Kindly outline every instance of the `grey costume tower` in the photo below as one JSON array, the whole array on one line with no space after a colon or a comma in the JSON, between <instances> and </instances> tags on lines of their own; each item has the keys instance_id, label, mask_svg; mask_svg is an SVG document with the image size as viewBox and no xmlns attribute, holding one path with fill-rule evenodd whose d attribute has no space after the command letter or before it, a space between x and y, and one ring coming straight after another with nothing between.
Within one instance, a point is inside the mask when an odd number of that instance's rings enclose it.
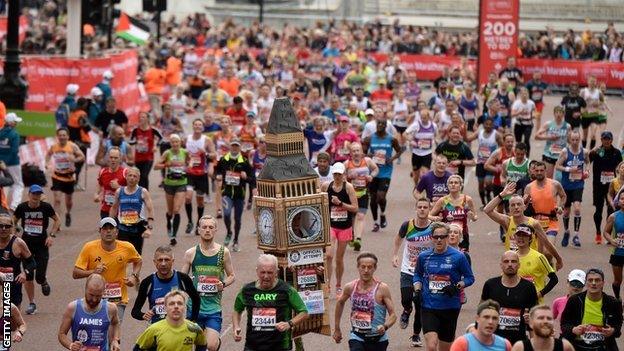
<instances>
[{"instance_id":1,"label":"grey costume tower","mask_svg":"<svg viewBox=\"0 0 624 351\"><path fill-rule=\"evenodd\" d=\"M274 103L267 128L267 160L257 179L258 196L255 197L255 216L257 228L259 248L278 257L278 263L284 274L283 278L291 283L300 293L310 311L310 318L295 329L293 335L299 335L309 332L314 332L330 335L328 310L329 306L323 277L324 257L325 249L329 244L329 204L327 193L321 193L319 177L309 164L304 153L304 136L291 104L288 98L277 98Z\"/></svg>"}]
</instances>

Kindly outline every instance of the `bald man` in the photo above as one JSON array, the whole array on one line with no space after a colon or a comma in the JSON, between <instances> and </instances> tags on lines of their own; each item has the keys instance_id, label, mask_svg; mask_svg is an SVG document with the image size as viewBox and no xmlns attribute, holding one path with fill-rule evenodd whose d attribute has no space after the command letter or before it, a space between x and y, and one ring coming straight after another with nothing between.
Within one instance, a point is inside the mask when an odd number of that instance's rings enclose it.
<instances>
[{"instance_id":1,"label":"bald man","mask_svg":"<svg viewBox=\"0 0 624 351\"><path fill-rule=\"evenodd\" d=\"M69 303L64 313L58 334L58 339L61 345L69 350L76 351L97 347L103 351L120 351L120 322L118 316L117 308L115 304L102 299L105 286L105 280L101 275L93 273L87 278L85 286L85 297L80 299L75 300ZM67 334L70 329L72 333L71 339Z\"/></svg>"},{"instance_id":2,"label":"bald man","mask_svg":"<svg viewBox=\"0 0 624 351\"><path fill-rule=\"evenodd\" d=\"M512 344L522 339L526 338L526 320L529 310L538 303L538 298L536 290L532 282L522 278L518 275L520 264L520 259L517 252L509 250L503 253L501 257L500 264L502 275L497 276L486 281L482 290L481 301L492 299L500 304L499 322L496 334L509 340Z\"/></svg>"}]
</instances>

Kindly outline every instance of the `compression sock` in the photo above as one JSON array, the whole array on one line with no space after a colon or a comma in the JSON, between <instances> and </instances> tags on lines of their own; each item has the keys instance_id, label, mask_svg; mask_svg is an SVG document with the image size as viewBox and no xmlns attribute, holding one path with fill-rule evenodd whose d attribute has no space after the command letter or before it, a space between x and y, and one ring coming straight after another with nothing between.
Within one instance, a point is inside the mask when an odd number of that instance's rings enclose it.
<instances>
[{"instance_id":1,"label":"compression sock","mask_svg":"<svg viewBox=\"0 0 624 351\"><path fill-rule=\"evenodd\" d=\"M171 229L171 222L172 218L171 214L166 213L168 214L166 214L166 218L167 224L166 222L167 227L167 231L170 231Z\"/></svg>"},{"instance_id":2,"label":"compression sock","mask_svg":"<svg viewBox=\"0 0 624 351\"><path fill-rule=\"evenodd\" d=\"M387 202L385 198L384 199L379 201L379 205L381 212L382 215L385 215L386 206Z\"/></svg>"},{"instance_id":3,"label":"compression sock","mask_svg":"<svg viewBox=\"0 0 624 351\"><path fill-rule=\"evenodd\" d=\"M564 230L567 231L569 230L569 218L570 220L569 216L563 216Z\"/></svg>"},{"instance_id":4,"label":"compression sock","mask_svg":"<svg viewBox=\"0 0 624 351\"><path fill-rule=\"evenodd\" d=\"M578 235L580 228L581 220L581 216L579 215L575 215L574 218L574 231L575 235Z\"/></svg>"},{"instance_id":5,"label":"compression sock","mask_svg":"<svg viewBox=\"0 0 624 351\"><path fill-rule=\"evenodd\" d=\"M204 206L198 206L197 208L198 222L200 217L201 218L203 216L204 212Z\"/></svg>"},{"instance_id":6,"label":"compression sock","mask_svg":"<svg viewBox=\"0 0 624 351\"><path fill-rule=\"evenodd\" d=\"M583 148L586 148L587 144L587 140L583 140L582 143Z\"/></svg>"},{"instance_id":7,"label":"compression sock","mask_svg":"<svg viewBox=\"0 0 624 351\"><path fill-rule=\"evenodd\" d=\"M596 140L595 139L591 139L590 144L590 150L594 148L596 143Z\"/></svg>"},{"instance_id":8,"label":"compression sock","mask_svg":"<svg viewBox=\"0 0 624 351\"><path fill-rule=\"evenodd\" d=\"M179 227L181 218L179 213L178 213L173 216L173 227L172 225L173 233L173 237L176 237Z\"/></svg>"},{"instance_id":9,"label":"compression sock","mask_svg":"<svg viewBox=\"0 0 624 351\"><path fill-rule=\"evenodd\" d=\"M621 284L612 283L612 287L614 294L615 297L619 300L621 299L620 294L620 292Z\"/></svg>"},{"instance_id":10,"label":"compression sock","mask_svg":"<svg viewBox=\"0 0 624 351\"><path fill-rule=\"evenodd\" d=\"M487 204L486 199L486 191L484 189L480 189L482 190L479 190L479 195L483 205L484 207Z\"/></svg>"},{"instance_id":11,"label":"compression sock","mask_svg":"<svg viewBox=\"0 0 624 351\"><path fill-rule=\"evenodd\" d=\"M192 223L192 211L193 213L192 203L185 203L185 209L187 216L189 224L190 223Z\"/></svg>"}]
</instances>

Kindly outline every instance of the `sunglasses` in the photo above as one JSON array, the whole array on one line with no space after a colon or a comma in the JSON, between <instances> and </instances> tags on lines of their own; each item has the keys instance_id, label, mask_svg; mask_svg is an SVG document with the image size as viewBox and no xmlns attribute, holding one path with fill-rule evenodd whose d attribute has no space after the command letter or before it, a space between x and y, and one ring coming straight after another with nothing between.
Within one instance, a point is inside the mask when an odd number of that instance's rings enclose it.
<instances>
[{"instance_id":1,"label":"sunglasses","mask_svg":"<svg viewBox=\"0 0 624 351\"><path fill-rule=\"evenodd\" d=\"M13 227L13 225L9 224L0 224L0 229L9 229Z\"/></svg>"},{"instance_id":2,"label":"sunglasses","mask_svg":"<svg viewBox=\"0 0 624 351\"><path fill-rule=\"evenodd\" d=\"M431 239L436 240L440 240L444 239L448 237L448 235L436 235L431 237L433 238Z\"/></svg>"}]
</instances>

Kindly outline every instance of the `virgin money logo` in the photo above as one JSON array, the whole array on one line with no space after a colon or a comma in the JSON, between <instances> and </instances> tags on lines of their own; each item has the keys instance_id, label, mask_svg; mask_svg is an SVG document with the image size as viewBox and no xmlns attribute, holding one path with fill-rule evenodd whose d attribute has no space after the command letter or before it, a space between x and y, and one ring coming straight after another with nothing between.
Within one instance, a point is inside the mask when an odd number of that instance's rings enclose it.
<instances>
[{"instance_id":1,"label":"virgin money logo","mask_svg":"<svg viewBox=\"0 0 624 351\"><path fill-rule=\"evenodd\" d=\"M589 66L591 67L583 67L582 72L583 70L583 76L586 78L590 77L588 76L593 76L597 78L598 79L603 79L607 78L607 69L604 67L593 67Z\"/></svg>"}]
</instances>

